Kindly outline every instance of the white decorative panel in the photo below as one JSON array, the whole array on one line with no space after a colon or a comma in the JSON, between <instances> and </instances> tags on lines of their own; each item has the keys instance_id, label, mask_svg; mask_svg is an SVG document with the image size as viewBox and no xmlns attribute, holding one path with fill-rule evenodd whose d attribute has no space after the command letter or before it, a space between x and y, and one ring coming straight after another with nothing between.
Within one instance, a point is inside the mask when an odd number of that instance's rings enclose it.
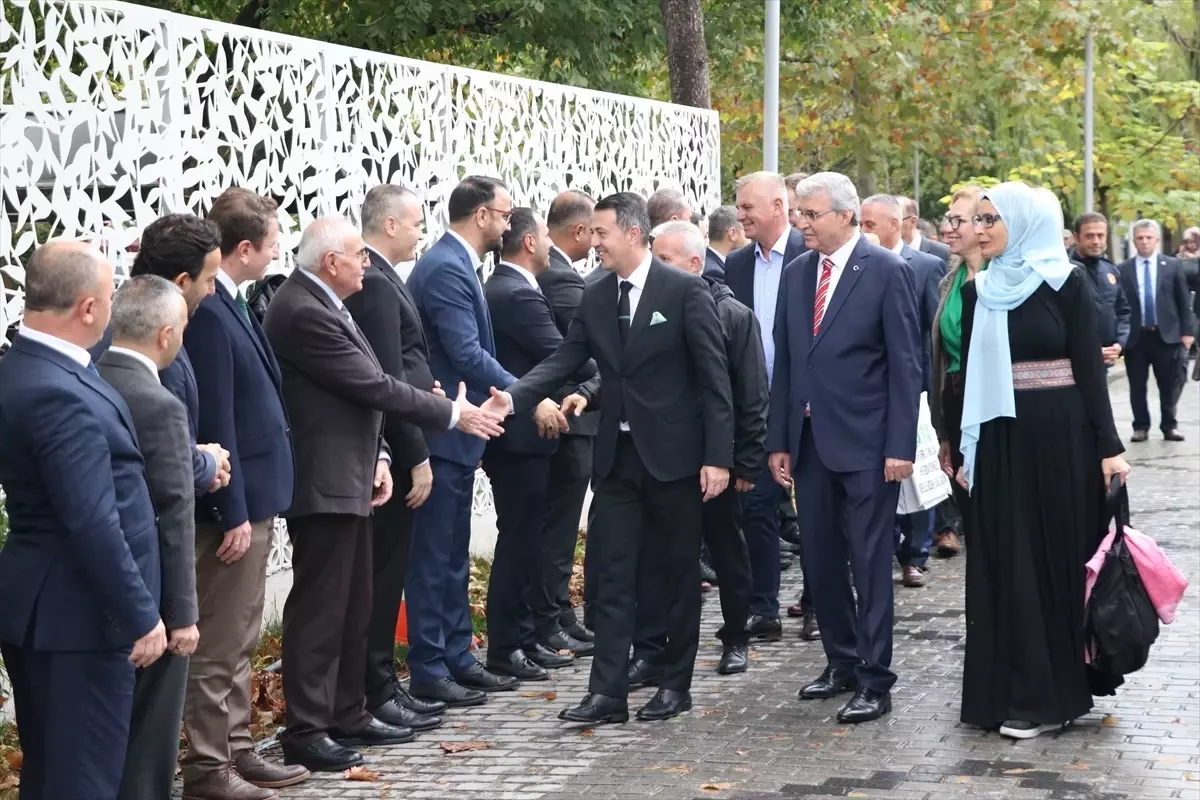
<instances>
[{"instance_id":1,"label":"white decorative panel","mask_svg":"<svg viewBox=\"0 0 1200 800\"><path fill-rule=\"evenodd\" d=\"M405 184L426 197L428 243L443 231L445 198L458 179L469 173L492 174L507 181L516 202L545 211L556 192L575 187L598 197L622 189L648 194L661 185L677 187L704 213L720 204L719 133L717 113L367 52L114 2L52 2L48 0L0 1L0 221L0 332L20 320L24 259L49 237L95 240L125 276L140 229L164 212L188 210L202 215L221 191L235 185L270 195L280 202L282 270L287 270L301 229L318 216L339 212L354 219L367 189L383 181ZM486 487L476 493L476 510L488 502Z\"/></svg>"}]
</instances>

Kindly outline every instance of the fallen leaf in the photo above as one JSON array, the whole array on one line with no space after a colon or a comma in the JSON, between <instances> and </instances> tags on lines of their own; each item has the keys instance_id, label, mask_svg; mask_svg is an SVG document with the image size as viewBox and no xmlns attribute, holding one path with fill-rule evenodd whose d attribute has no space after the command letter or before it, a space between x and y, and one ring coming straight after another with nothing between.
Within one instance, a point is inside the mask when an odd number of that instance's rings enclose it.
<instances>
[{"instance_id":1,"label":"fallen leaf","mask_svg":"<svg viewBox=\"0 0 1200 800\"><path fill-rule=\"evenodd\" d=\"M832 732L831 735L837 737L845 736L848 732L848 730L843 728L844 729L839 729Z\"/></svg>"},{"instance_id":2,"label":"fallen leaf","mask_svg":"<svg viewBox=\"0 0 1200 800\"><path fill-rule=\"evenodd\" d=\"M971 782L971 778L967 776L955 776L956 783L963 783L963 784Z\"/></svg>"},{"instance_id":3,"label":"fallen leaf","mask_svg":"<svg viewBox=\"0 0 1200 800\"><path fill-rule=\"evenodd\" d=\"M584 737L589 737L594 736L594 731L590 728L579 731L578 735Z\"/></svg>"},{"instance_id":4,"label":"fallen leaf","mask_svg":"<svg viewBox=\"0 0 1200 800\"><path fill-rule=\"evenodd\" d=\"M379 774L361 766L356 766L345 771L344 775L344 779L349 781L368 782L377 782L381 779Z\"/></svg>"},{"instance_id":5,"label":"fallen leaf","mask_svg":"<svg viewBox=\"0 0 1200 800\"><path fill-rule=\"evenodd\" d=\"M0 779L0 790L6 790L15 788L19 786L19 777L15 774L9 774L9 775Z\"/></svg>"},{"instance_id":6,"label":"fallen leaf","mask_svg":"<svg viewBox=\"0 0 1200 800\"><path fill-rule=\"evenodd\" d=\"M461 724L456 724L452 726L453 728L458 729L468 729L469 725L465 723L459 723Z\"/></svg>"},{"instance_id":7,"label":"fallen leaf","mask_svg":"<svg viewBox=\"0 0 1200 800\"><path fill-rule=\"evenodd\" d=\"M852 798L866 798L870 796L864 792L858 791L852 791L846 796Z\"/></svg>"},{"instance_id":8,"label":"fallen leaf","mask_svg":"<svg viewBox=\"0 0 1200 800\"><path fill-rule=\"evenodd\" d=\"M724 791L730 788L732 788L733 784L727 783L707 783L701 786L701 790L703 791L712 793Z\"/></svg>"},{"instance_id":9,"label":"fallen leaf","mask_svg":"<svg viewBox=\"0 0 1200 800\"><path fill-rule=\"evenodd\" d=\"M541 698L549 702L555 701L557 698L557 691L546 691L544 692L526 692L519 694L523 698Z\"/></svg>"},{"instance_id":10,"label":"fallen leaf","mask_svg":"<svg viewBox=\"0 0 1200 800\"><path fill-rule=\"evenodd\" d=\"M18 771L21 770L23 763L23 751L19 750L13 750L4 754L5 759L10 769L14 771Z\"/></svg>"},{"instance_id":11,"label":"fallen leaf","mask_svg":"<svg viewBox=\"0 0 1200 800\"><path fill-rule=\"evenodd\" d=\"M440 742L439 746L445 753L450 754L490 749L490 743L485 741L469 741L465 742Z\"/></svg>"},{"instance_id":12,"label":"fallen leaf","mask_svg":"<svg viewBox=\"0 0 1200 800\"><path fill-rule=\"evenodd\" d=\"M735 750L735 754L739 756L743 756L743 757L749 754L747 750L737 749L739 750Z\"/></svg>"},{"instance_id":13,"label":"fallen leaf","mask_svg":"<svg viewBox=\"0 0 1200 800\"><path fill-rule=\"evenodd\" d=\"M704 710L700 715L706 717L718 713L718 709L711 708Z\"/></svg>"},{"instance_id":14,"label":"fallen leaf","mask_svg":"<svg viewBox=\"0 0 1200 800\"><path fill-rule=\"evenodd\" d=\"M1013 768L1015 769L1004 770L1002 774L1009 775L1019 775L1032 773L1038 771L1034 768Z\"/></svg>"},{"instance_id":15,"label":"fallen leaf","mask_svg":"<svg viewBox=\"0 0 1200 800\"><path fill-rule=\"evenodd\" d=\"M1118 719L1116 716L1109 714L1105 714L1101 722L1102 726L1114 727L1118 725Z\"/></svg>"},{"instance_id":16,"label":"fallen leaf","mask_svg":"<svg viewBox=\"0 0 1200 800\"><path fill-rule=\"evenodd\" d=\"M663 772L675 774L689 774L692 770L691 768L685 765L677 765L677 766L666 768Z\"/></svg>"}]
</instances>

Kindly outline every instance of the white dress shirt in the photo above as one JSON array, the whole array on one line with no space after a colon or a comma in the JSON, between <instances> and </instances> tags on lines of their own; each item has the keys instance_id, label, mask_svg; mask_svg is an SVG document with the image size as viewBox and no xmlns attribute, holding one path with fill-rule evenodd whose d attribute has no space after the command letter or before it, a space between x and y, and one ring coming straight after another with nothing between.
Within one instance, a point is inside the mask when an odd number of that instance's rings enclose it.
<instances>
[{"instance_id":1,"label":"white dress shirt","mask_svg":"<svg viewBox=\"0 0 1200 800\"><path fill-rule=\"evenodd\" d=\"M236 298L239 292L239 288L232 278L225 273L223 269L218 269L216 277L218 283L224 287L231 297Z\"/></svg>"},{"instance_id":2,"label":"white dress shirt","mask_svg":"<svg viewBox=\"0 0 1200 800\"><path fill-rule=\"evenodd\" d=\"M707 249L709 253L716 257L719 262L723 265L725 264L725 256L711 246L710 245ZM786 246L786 233L785 235L784 242Z\"/></svg>"},{"instance_id":3,"label":"white dress shirt","mask_svg":"<svg viewBox=\"0 0 1200 800\"><path fill-rule=\"evenodd\" d=\"M452 229L447 229L447 233L456 239L465 249L472 264L473 269L478 270L482 263L482 258L467 241L467 240Z\"/></svg>"},{"instance_id":4,"label":"white dress shirt","mask_svg":"<svg viewBox=\"0 0 1200 800\"><path fill-rule=\"evenodd\" d=\"M501 261L500 263L507 266L515 271L524 278L529 285L540 293L541 290L536 277L530 271L519 265L509 261Z\"/></svg>"},{"instance_id":5,"label":"white dress shirt","mask_svg":"<svg viewBox=\"0 0 1200 800\"><path fill-rule=\"evenodd\" d=\"M755 243L755 256L753 282L753 310L759 323L761 343L764 351L768 388L772 382L775 357L774 326L782 272L785 265L786 247L791 229L786 227L784 231L768 252L764 252L761 243Z\"/></svg>"},{"instance_id":6,"label":"white dress shirt","mask_svg":"<svg viewBox=\"0 0 1200 800\"><path fill-rule=\"evenodd\" d=\"M157 365L147 356L137 351L113 345L109 349L111 352L123 354L144 365L157 382L161 384L161 380Z\"/></svg>"},{"instance_id":7,"label":"white dress shirt","mask_svg":"<svg viewBox=\"0 0 1200 800\"><path fill-rule=\"evenodd\" d=\"M575 262L570 258L568 254L556 245L552 244L551 251L557 251L564 260L573 267Z\"/></svg>"},{"instance_id":8,"label":"white dress shirt","mask_svg":"<svg viewBox=\"0 0 1200 800\"><path fill-rule=\"evenodd\" d=\"M628 278L623 279L632 285L628 292L630 309L630 325L632 328L632 321L636 316L637 308L648 274L652 261L652 254L647 250L645 258ZM621 420L620 425L620 430L627 432L631 429L627 421ZM618 276L618 300L622 281Z\"/></svg>"},{"instance_id":9,"label":"white dress shirt","mask_svg":"<svg viewBox=\"0 0 1200 800\"><path fill-rule=\"evenodd\" d=\"M892 252L903 257L903 250L905 243L902 238L898 238L895 246L891 248Z\"/></svg>"},{"instance_id":10,"label":"white dress shirt","mask_svg":"<svg viewBox=\"0 0 1200 800\"><path fill-rule=\"evenodd\" d=\"M822 310L822 324L824 324L824 315L828 308L846 265L851 254L861 237L860 233L856 230L853 236L845 244L832 254L828 255L820 253L821 258L818 264L817 277L817 286L819 287L821 275L825 258L830 258L833 263L828 290Z\"/></svg>"},{"instance_id":11,"label":"white dress shirt","mask_svg":"<svg viewBox=\"0 0 1200 800\"><path fill-rule=\"evenodd\" d=\"M28 327L22 322L18 328L18 334L54 350L87 368L91 363L91 357L87 350L63 339L54 336Z\"/></svg>"},{"instance_id":12,"label":"white dress shirt","mask_svg":"<svg viewBox=\"0 0 1200 800\"><path fill-rule=\"evenodd\" d=\"M913 249L920 250L920 246L923 239L924 238L918 229L915 226L912 239L907 242Z\"/></svg>"}]
</instances>

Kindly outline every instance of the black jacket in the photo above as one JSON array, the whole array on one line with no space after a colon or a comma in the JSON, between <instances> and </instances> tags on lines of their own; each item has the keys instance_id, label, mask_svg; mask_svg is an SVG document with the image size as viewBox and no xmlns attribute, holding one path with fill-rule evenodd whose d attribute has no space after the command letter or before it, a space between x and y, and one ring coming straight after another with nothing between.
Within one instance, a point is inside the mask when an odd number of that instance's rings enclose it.
<instances>
[{"instance_id":1,"label":"black jacket","mask_svg":"<svg viewBox=\"0 0 1200 800\"><path fill-rule=\"evenodd\" d=\"M561 334L565 337L580 305L585 287L585 279L575 269L558 248L552 248L550 252L550 267L536 278L543 294L553 310L555 322ZM589 411L570 421L570 432L563 435L595 436L599 425L599 414L594 411ZM594 272L603 274L603 269L597 266Z\"/></svg>"},{"instance_id":2,"label":"black jacket","mask_svg":"<svg viewBox=\"0 0 1200 800\"><path fill-rule=\"evenodd\" d=\"M728 361L734 412L734 459L733 476L753 483L758 479L764 461L768 402L768 392L765 361L759 324L752 310L736 300L732 290L714 278L706 277L719 317Z\"/></svg>"},{"instance_id":3,"label":"black jacket","mask_svg":"<svg viewBox=\"0 0 1200 800\"><path fill-rule=\"evenodd\" d=\"M1182 265L1178 259L1157 253L1157 284L1155 293L1157 322L1156 330L1152 332L1143 331L1141 294L1139 294L1137 273L1141 259L1136 257L1123 262L1119 267L1123 287L1131 308L1131 333L1128 349L1133 349L1142 335L1158 335L1167 345L1179 345L1181 336L1195 334L1196 322Z\"/></svg>"},{"instance_id":4,"label":"black jacket","mask_svg":"<svg viewBox=\"0 0 1200 800\"><path fill-rule=\"evenodd\" d=\"M1127 349L1130 333L1131 308L1122 285L1117 268L1104 257L1083 257L1076 254L1075 261L1086 275L1096 312L1095 316L1102 346L1119 344L1123 351Z\"/></svg>"}]
</instances>

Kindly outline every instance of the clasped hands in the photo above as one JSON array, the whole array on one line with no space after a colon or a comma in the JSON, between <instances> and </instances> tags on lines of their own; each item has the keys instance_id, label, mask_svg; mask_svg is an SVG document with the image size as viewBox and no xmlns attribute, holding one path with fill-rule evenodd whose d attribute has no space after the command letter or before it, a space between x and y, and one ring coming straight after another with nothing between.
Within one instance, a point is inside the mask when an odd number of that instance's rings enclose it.
<instances>
[{"instance_id":1,"label":"clasped hands","mask_svg":"<svg viewBox=\"0 0 1200 800\"><path fill-rule=\"evenodd\" d=\"M548 397L540 402L533 412L533 418L540 438L555 439L561 434L570 430L569 418L578 416L584 412L588 404L587 399L579 394L570 394L559 405ZM491 386L489 399L482 404L481 409L506 417L513 411L508 393Z\"/></svg>"},{"instance_id":2,"label":"clasped hands","mask_svg":"<svg viewBox=\"0 0 1200 800\"><path fill-rule=\"evenodd\" d=\"M217 468L213 480L207 491L211 493L227 486L230 480L231 470L230 453L219 444L215 443L195 445L198 450L212 454L216 458Z\"/></svg>"}]
</instances>

